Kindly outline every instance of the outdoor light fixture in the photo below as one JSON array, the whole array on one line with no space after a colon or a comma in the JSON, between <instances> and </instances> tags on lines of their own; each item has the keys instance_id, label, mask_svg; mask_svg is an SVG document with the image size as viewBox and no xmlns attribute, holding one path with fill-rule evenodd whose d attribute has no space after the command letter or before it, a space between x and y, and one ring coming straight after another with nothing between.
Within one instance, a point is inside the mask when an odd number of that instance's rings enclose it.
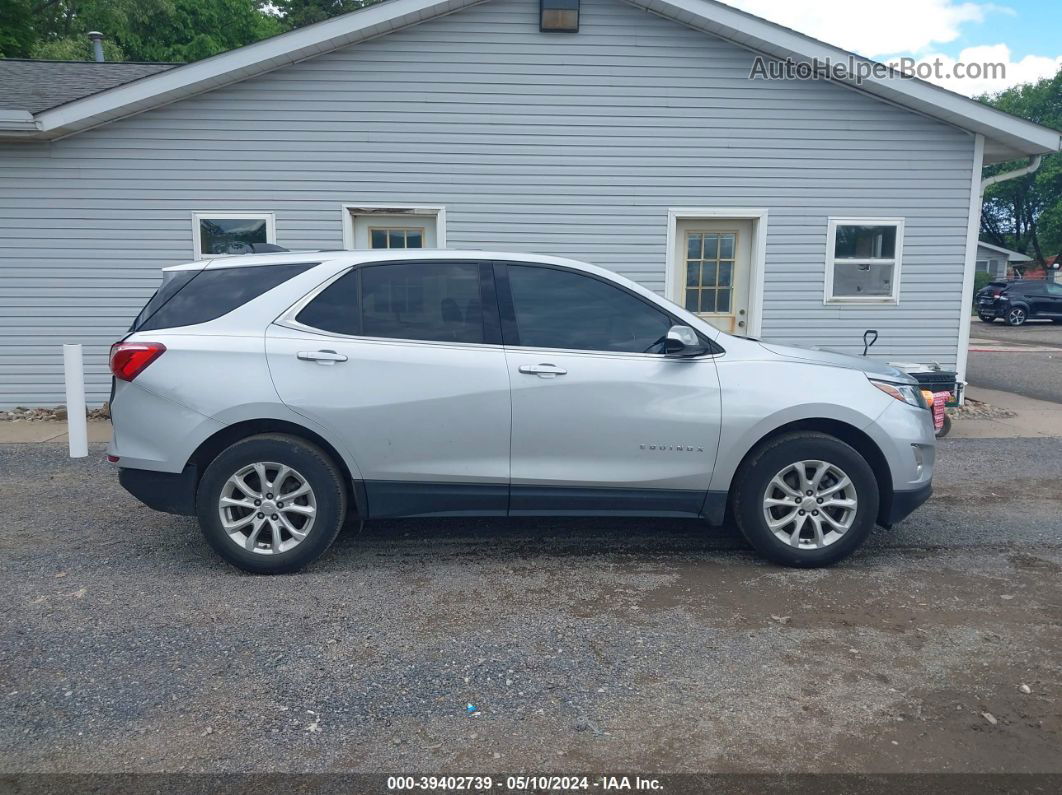
<instances>
[{"instance_id":1,"label":"outdoor light fixture","mask_svg":"<svg viewBox=\"0 0 1062 795\"><path fill-rule=\"evenodd\" d=\"M540 0L540 32L567 32L574 33L579 31L580 0Z\"/></svg>"}]
</instances>

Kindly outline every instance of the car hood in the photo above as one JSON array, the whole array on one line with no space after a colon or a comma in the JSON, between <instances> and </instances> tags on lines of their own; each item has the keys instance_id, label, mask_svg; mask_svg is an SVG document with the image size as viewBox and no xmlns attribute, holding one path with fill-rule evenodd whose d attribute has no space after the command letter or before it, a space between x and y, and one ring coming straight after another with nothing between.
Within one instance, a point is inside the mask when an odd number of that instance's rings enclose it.
<instances>
[{"instance_id":1,"label":"car hood","mask_svg":"<svg viewBox=\"0 0 1062 795\"><path fill-rule=\"evenodd\" d=\"M761 346L773 354L789 359L823 365L855 370L878 376L900 383L917 383L914 378L900 370L879 360L867 357L855 356L832 351L759 342Z\"/></svg>"}]
</instances>

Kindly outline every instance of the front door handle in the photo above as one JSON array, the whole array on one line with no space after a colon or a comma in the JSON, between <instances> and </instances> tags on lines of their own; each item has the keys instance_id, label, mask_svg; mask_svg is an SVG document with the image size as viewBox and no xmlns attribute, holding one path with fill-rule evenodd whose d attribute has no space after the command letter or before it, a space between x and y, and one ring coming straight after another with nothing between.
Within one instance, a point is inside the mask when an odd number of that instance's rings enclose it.
<instances>
[{"instance_id":1,"label":"front door handle","mask_svg":"<svg viewBox=\"0 0 1062 795\"><path fill-rule=\"evenodd\" d=\"M297 353L298 360L313 361L317 364L331 366L338 362L343 362L347 361L348 357L333 350L320 350L316 351L301 351Z\"/></svg>"},{"instance_id":2,"label":"front door handle","mask_svg":"<svg viewBox=\"0 0 1062 795\"><path fill-rule=\"evenodd\" d=\"M543 363L535 365L520 365L519 372L525 374L533 374L543 378L550 378L561 375L567 374L567 370L549 363Z\"/></svg>"}]
</instances>

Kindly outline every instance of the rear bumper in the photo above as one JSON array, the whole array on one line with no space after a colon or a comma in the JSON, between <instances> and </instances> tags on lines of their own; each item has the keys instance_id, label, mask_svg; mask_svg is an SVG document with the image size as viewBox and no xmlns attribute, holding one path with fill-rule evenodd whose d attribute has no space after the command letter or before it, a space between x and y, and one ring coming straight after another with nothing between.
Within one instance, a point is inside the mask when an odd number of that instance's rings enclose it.
<instances>
[{"instance_id":1,"label":"rear bumper","mask_svg":"<svg viewBox=\"0 0 1062 795\"><path fill-rule=\"evenodd\" d=\"M912 490L903 490L894 492L890 503L880 518L879 524L889 529L895 524L903 520L929 499L932 494L932 484L928 483L923 486Z\"/></svg>"},{"instance_id":2,"label":"rear bumper","mask_svg":"<svg viewBox=\"0 0 1062 795\"><path fill-rule=\"evenodd\" d=\"M119 481L122 487L148 507L158 511L174 514L191 516L196 514L195 495L197 480L197 471L193 465L187 465L181 473L167 473L141 469L119 468Z\"/></svg>"}]
</instances>

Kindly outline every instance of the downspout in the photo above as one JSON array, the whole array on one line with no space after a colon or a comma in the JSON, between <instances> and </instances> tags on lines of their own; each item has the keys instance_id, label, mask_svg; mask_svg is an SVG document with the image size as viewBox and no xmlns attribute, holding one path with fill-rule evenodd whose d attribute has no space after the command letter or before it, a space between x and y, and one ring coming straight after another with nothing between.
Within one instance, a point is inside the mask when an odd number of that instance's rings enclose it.
<instances>
[{"instance_id":1,"label":"downspout","mask_svg":"<svg viewBox=\"0 0 1062 795\"><path fill-rule=\"evenodd\" d=\"M989 186L1030 174L1036 171L1042 163L1043 155L1030 156L1026 166L977 181L983 161L984 137L979 134L975 137L974 177L971 182L970 215L968 220L967 249L962 294L962 309L956 370L958 380L965 381L968 361L971 317L970 310L972 305L977 242L979 236L980 212L984 191Z\"/></svg>"},{"instance_id":2,"label":"downspout","mask_svg":"<svg viewBox=\"0 0 1062 795\"><path fill-rule=\"evenodd\" d=\"M1030 156L1028 165L1021 168L999 174L986 178L981 181L981 191L983 195L985 189L992 185L1018 178L1034 172L1039 168L1042 162L1043 155Z\"/></svg>"}]
</instances>

